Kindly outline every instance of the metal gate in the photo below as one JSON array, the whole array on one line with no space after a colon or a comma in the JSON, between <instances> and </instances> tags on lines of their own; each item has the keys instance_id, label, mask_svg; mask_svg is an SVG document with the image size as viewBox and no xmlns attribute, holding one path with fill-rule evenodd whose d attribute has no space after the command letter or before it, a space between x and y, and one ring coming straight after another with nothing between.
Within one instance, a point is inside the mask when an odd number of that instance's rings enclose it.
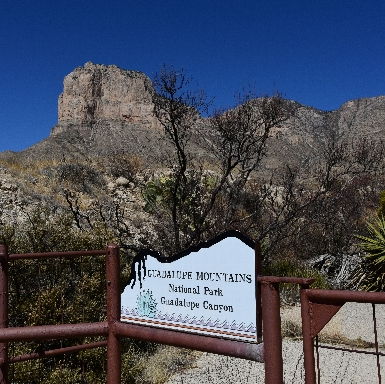
<instances>
[{"instance_id":1,"label":"metal gate","mask_svg":"<svg viewBox=\"0 0 385 384\"><path fill-rule=\"evenodd\" d=\"M375 309L375 304L385 304L385 293L381 292L367 292L355 291L333 290L309 289L301 289L301 308L305 375L305 384L314 384L322 382L322 378L319 361L319 348L337 350L352 353L359 353L368 355L372 355L376 358L377 372L373 375L377 377L377 382L381 384L381 375L380 356L385 356L385 354L379 351L379 346L376 314ZM374 336L374 352L336 346L324 345L320 344L318 340L318 334L339 310L348 302L365 303L372 303L372 324Z\"/></svg>"},{"instance_id":2,"label":"metal gate","mask_svg":"<svg viewBox=\"0 0 385 384\"><path fill-rule=\"evenodd\" d=\"M373 293L365 292L309 289L314 279L282 277L256 276L256 292L261 301L257 306L258 323L260 328L258 334L259 338L263 339L263 343L257 344L186 333L121 322L120 289L120 263L118 246L111 244L104 250L19 254L9 254L6 245L0 245L0 383L9 384L8 370L9 364L84 350L90 348L107 347L107 384L117 384L121 383L121 338L130 338L193 349L262 362L265 364L265 384L283 384L283 367L279 288L282 283L296 284L300 286L303 341L305 373L305 384L317 384L315 351L324 346L320 346L316 336L346 302L373 303L373 319L375 338L375 354L378 370L377 375L379 384L381 381L379 356L385 356L379 350L374 304L385 304L385 293ZM105 321L70 324L46 325L8 328L8 262L23 259L71 258L104 255L106 268L106 294L107 308ZM92 336L104 336L106 340L93 343L61 348L18 356L8 356L8 343L18 341L43 340L66 338L90 337ZM257 270L260 271L260 248L257 242L255 249L257 261ZM318 373L318 384L322 380ZM263 338L261 331L261 322L263 327Z\"/></svg>"}]
</instances>

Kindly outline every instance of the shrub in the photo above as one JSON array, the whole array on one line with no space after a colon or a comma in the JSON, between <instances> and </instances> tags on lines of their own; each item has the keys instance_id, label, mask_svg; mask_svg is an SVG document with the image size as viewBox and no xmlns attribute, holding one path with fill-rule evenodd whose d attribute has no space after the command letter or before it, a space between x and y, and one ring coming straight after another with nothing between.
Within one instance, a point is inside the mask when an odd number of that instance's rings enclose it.
<instances>
[{"instance_id":1,"label":"shrub","mask_svg":"<svg viewBox=\"0 0 385 384\"><path fill-rule=\"evenodd\" d=\"M357 236L357 238L361 240L360 246L365 253L364 257L364 261L360 267L355 271L352 284L357 288L369 291L385 291L385 220L384 216L380 216L372 223L368 222L367 224L368 236Z\"/></svg>"},{"instance_id":2,"label":"shrub","mask_svg":"<svg viewBox=\"0 0 385 384\"><path fill-rule=\"evenodd\" d=\"M85 322L104 321L106 316L105 279L105 256L63 259L21 260L9 263L9 326L22 326ZM53 211L45 207L39 206L25 214L24 220L8 225L0 225L0 242L8 245L10 253L62 251L85 249L104 249L108 243L115 241L112 232L103 226L94 226L93 230L80 229L73 226L72 215L65 211ZM49 384L64 383L106 383L106 351L104 347L76 353L11 365L9 377L13 383L45 383ZM10 343L9 356L14 356L96 341L101 338L53 340L34 342ZM138 357L149 352L146 344L126 339L122 343L122 359L128 366L123 368L126 372L133 364L132 350ZM126 266L130 261L130 256L121 251L121 280L125 282L128 278ZM136 377L144 368L137 366L124 383L134 383Z\"/></svg>"},{"instance_id":3,"label":"shrub","mask_svg":"<svg viewBox=\"0 0 385 384\"><path fill-rule=\"evenodd\" d=\"M74 162L75 163L63 163L57 167L56 172L58 181L63 184L68 185L80 191L83 191L87 193L92 193L94 187L99 188L105 186L106 184L103 174L90 165L78 163Z\"/></svg>"},{"instance_id":4,"label":"shrub","mask_svg":"<svg viewBox=\"0 0 385 384\"><path fill-rule=\"evenodd\" d=\"M107 169L112 176L117 177L123 177L131 181L135 180L135 176L142 168L142 160L139 156L134 156L123 153L119 153L111 157L106 159L107 165Z\"/></svg>"},{"instance_id":5,"label":"shrub","mask_svg":"<svg viewBox=\"0 0 385 384\"><path fill-rule=\"evenodd\" d=\"M314 278L315 282L312 284L312 288L328 289L329 286L324 276L314 269L298 261L286 259L281 259L270 262L262 267L262 271L263 275L268 276L293 277L306 278ZM293 305L299 301L299 286L292 284L280 284L280 295L282 304Z\"/></svg>"}]
</instances>

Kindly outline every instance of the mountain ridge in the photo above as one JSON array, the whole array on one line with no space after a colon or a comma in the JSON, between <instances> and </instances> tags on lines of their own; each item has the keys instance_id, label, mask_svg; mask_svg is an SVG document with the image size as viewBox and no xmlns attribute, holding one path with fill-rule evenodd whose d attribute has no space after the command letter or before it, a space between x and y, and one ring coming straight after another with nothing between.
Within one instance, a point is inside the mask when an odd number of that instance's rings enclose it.
<instances>
[{"instance_id":1,"label":"mountain ridge","mask_svg":"<svg viewBox=\"0 0 385 384\"><path fill-rule=\"evenodd\" d=\"M147 157L142 148L156 148L162 132L161 127L153 115L152 97L154 90L151 80L142 72L122 69L115 65L105 65L88 62L83 66L78 67L63 79L63 90L58 99L58 123L51 129L50 136L20 152L6 151L0 153L0 158L18 156L26 160L44 157L51 158L82 157L86 151L89 156L103 156L123 151L135 155ZM293 147L291 152L297 153L298 146L305 148L317 145L318 139L332 129L334 135L348 139L380 135L385 132L385 95L371 98L363 98L346 101L339 109L332 111L323 111L316 108L302 105L296 101L288 100L295 112L282 126L272 129L270 146L276 153L280 147L285 148ZM271 163L281 162L281 155Z\"/></svg>"}]
</instances>

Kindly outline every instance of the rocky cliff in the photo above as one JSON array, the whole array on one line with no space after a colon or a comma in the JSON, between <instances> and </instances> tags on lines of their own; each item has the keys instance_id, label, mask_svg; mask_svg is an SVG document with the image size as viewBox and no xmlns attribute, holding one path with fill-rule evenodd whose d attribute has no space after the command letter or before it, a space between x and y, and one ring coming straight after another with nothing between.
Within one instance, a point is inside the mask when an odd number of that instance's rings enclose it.
<instances>
[{"instance_id":1,"label":"rocky cliff","mask_svg":"<svg viewBox=\"0 0 385 384\"><path fill-rule=\"evenodd\" d=\"M155 147L159 153L159 140L160 126L153 114L152 96L154 91L151 80L144 74L138 71L124 70L115 65L104 65L88 62L82 67L78 67L64 78L64 87L58 101L58 124L52 128L50 136L29 148L17 154L17 158L32 161L43 158L50 159L97 157L107 157L121 152L146 158L146 163L154 163L148 155ZM1 159L6 154L0 154Z\"/></svg>"},{"instance_id":2,"label":"rocky cliff","mask_svg":"<svg viewBox=\"0 0 385 384\"><path fill-rule=\"evenodd\" d=\"M151 80L144 74L138 71L124 70L114 65L105 66L88 62L83 67L79 67L64 78L64 88L58 99L58 125L53 128L51 133L53 136L69 126L81 126L85 127L97 122L104 121L124 123L137 123L147 128L153 128L157 125L152 113L153 108L152 99L153 89Z\"/></svg>"},{"instance_id":3,"label":"rocky cliff","mask_svg":"<svg viewBox=\"0 0 385 384\"><path fill-rule=\"evenodd\" d=\"M356 99L344 103L338 110L334 112L338 120L339 134L344 135L352 139L360 137L382 138L385 132L385 96L379 96L377 97Z\"/></svg>"},{"instance_id":4,"label":"rocky cliff","mask_svg":"<svg viewBox=\"0 0 385 384\"><path fill-rule=\"evenodd\" d=\"M51 129L51 135L42 141L27 149L14 155L20 159L34 160L44 158L63 159L61 158L102 157L123 153L140 156L148 166L157 165L157 159L161 158L164 152L169 150L165 143L159 144L162 131L153 114L152 98L154 91L151 80L144 74L138 71L125 70L113 65L106 66L89 62L82 67L78 67L64 78L64 87L58 102L58 124ZM264 167L273 169L285 162L305 161L314 156L314 152L322 143L323 138L333 131L337 137L350 140L359 137L382 137L385 132L385 96L358 99L346 102L338 110L326 112L291 101L287 102L294 113L286 122L272 130L272 136L268 146L269 155ZM205 155L203 150L191 143L196 154ZM13 154L1 153L0 159Z\"/></svg>"}]
</instances>

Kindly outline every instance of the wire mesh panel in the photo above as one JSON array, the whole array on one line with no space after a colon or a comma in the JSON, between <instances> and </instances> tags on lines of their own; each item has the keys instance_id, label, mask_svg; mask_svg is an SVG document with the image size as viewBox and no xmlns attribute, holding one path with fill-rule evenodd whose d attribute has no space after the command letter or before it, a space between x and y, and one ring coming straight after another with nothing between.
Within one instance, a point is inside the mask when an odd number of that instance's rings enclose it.
<instances>
[{"instance_id":1,"label":"wire mesh panel","mask_svg":"<svg viewBox=\"0 0 385 384\"><path fill-rule=\"evenodd\" d=\"M381 377L384 377L384 372L385 357L379 355L379 366L377 364L377 358L374 348L351 348L344 346L322 344L318 346L317 363L317 383L344 383L349 384L353 383L366 384L382 383ZM378 374L378 366L380 369L380 377Z\"/></svg>"},{"instance_id":2,"label":"wire mesh panel","mask_svg":"<svg viewBox=\"0 0 385 384\"><path fill-rule=\"evenodd\" d=\"M340 383L383 383L385 358L384 339L385 322L384 324L385 305L376 305L372 303L346 303L334 317L323 331L315 339L315 347L317 370L317 383L333 382L338 378ZM334 340L334 346L327 342Z\"/></svg>"},{"instance_id":3,"label":"wire mesh panel","mask_svg":"<svg viewBox=\"0 0 385 384\"><path fill-rule=\"evenodd\" d=\"M384 349L385 309L385 292L373 292L338 290L302 289L301 294L301 308L306 384L336 382L381 383L384 376L384 362L385 353ZM320 345L317 335L324 337ZM334 342L325 338L325 334L330 337ZM315 338L315 352L313 342ZM331 373L335 376L330 378Z\"/></svg>"}]
</instances>

